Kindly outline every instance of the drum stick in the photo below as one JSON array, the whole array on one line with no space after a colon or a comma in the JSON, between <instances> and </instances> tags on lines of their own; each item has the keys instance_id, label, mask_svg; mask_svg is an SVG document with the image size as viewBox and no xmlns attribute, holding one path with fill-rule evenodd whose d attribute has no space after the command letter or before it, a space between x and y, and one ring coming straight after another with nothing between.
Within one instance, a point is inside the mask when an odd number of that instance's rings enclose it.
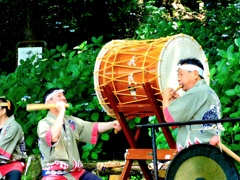
<instances>
[{"instance_id":1,"label":"drum stick","mask_svg":"<svg viewBox=\"0 0 240 180\"><path fill-rule=\"evenodd\" d=\"M225 152L234 159L239 162L240 162L240 157L228 148L223 144L219 142L218 142L217 146Z\"/></svg>"},{"instance_id":2,"label":"drum stick","mask_svg":"<svg viewBox=\"0 0 240 180\"><path fill-rule=\"evenodd\" d=\"M117 131L119 130L114 128L114 133L117 134L118 134L119 131Z\"/></svg>"},{"instance_id":3,"label":"drum stick","mask_svg":"<svg viewBox=\"0 0 240 180\"><path fill-rule=\"evenodd\" d=\"M57 107L56 106L56 104L27 104L26 108L27 110L27 111L42 110L53 108ZM69 106L69 104L65 104L65 108L68 108Z\"/></svg>"},{"instance_id":4,"label":"drum stick","mask_svg":"<svg viewBox=\"0 0 240 180\"><path fill-rule=\"evenodd\" d=\"M118 134L118 130L116 129L114 129L114 133L117 134Z\"/></svg>"}]
</instances>

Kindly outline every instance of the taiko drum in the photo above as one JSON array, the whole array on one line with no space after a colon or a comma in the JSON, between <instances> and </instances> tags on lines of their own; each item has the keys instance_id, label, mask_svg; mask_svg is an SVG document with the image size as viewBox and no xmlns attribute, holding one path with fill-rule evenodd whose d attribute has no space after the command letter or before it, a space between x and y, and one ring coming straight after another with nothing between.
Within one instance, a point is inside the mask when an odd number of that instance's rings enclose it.
<instances>
[{"instance_id":1,"label":"taiko drum","mask_svg":"<svg viewBox=\"0 0 240 180\"><path fill-rule=\"evenodd\" d=\"M113 40L103 46L97 57L94 70L94 86L99 102L108 115L114 117L114 113L106 97L103 87L108 84L111 88L119 104L123 105L126 104L139 103L143 104L149 102L142 86L143 83L149 82L154 90L158 101L162 100L161 92L168 87L176 88L178 85L176 68L180 59L191 58L196 58L200 60L204 67L204 78L209 85L209 69L207 59L201 45L191 36L183 34L176 34L178 35L149 40ZM180 90L180 94L185 93Z\"/></svg>"}]
</instances>

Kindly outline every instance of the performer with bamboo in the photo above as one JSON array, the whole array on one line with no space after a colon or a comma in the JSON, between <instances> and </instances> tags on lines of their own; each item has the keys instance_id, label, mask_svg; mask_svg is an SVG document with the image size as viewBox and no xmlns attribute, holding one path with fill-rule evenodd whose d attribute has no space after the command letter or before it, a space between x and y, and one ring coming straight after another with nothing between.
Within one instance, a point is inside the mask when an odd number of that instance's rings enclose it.
<instances>
[{"instance_id":1,"label":"performer with bamboo","mask_svg":"<svg viewBox=\"0 0 240 180\"><path fill-rule=\"evenodd\" d=\"M202 64L199 60L192 58L187 59L183 59L179 61L177 69L178 77L178 81L181 86L183 91L185 91L184 95L180 97L176 90L169 88L165 89L162 94L163 98L163 109L165 120L168 122L179 122L199 120L203 120L220 119L221 115L221 105L219 99L217 95L206 83L204 79L204 68ZM216 125L204 123L200 125L192 125L180 126L178 130L177 143L177 148L179 152L184 148L190 145L204 143L209 143L213 145L218 145L220 138L219 140L220 131L224 129L220 123Z\"/></svg>"},{"instance_id":2,"label":"performer with bamboo","mask_svg":"<svg viewBox=\"0 0 240 180\"><path fill-rule=\"evenodd\" d=\"M93 144L97 143L98 136L99 134L114 128L114 129L121 130L120 124L116 120L109 122L93 122L85 121L76 117L70 116L65 115L65 111L67 106L67 101L64 95L64 90L59 88L51 88L44 94L43 101L49 109L47 116L43 119L39 121L37 131L39 139L39 147L42 155L41 162L43 179L79 179L83 180L86 179L90 180L92 179L96 180L100 178L90 172L85 171L83 168L78 149L78 142L89 142Z\"/></svg>"}]
</instances>

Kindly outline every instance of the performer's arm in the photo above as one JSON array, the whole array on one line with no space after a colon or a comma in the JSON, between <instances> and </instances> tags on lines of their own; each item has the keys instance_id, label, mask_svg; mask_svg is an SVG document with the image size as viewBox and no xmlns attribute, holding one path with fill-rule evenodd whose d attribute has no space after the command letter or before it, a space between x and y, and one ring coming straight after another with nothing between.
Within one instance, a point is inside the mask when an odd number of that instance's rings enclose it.
<instances>
[{"instance_id":1,"label":"performer's arm","mask_svg":"<svg viewBox=\"0 0 240 180\"><path fill-rule=\"evenodd\" d=\"M59 113L54 124L53 125L52 127L51 125L51 142L53 143L57 142L60 136L62 128L64 123L64 119L65 111L66 110L64 104L66 103L62 102L58 102L56 107L57 108Z\"/></svg>"},{"instance_id":2,"label":"performer's arm","mask_svg":"<svg viewBox=\"0 0 240 180\"><path fill-rule=\"evenodd\" d=\"M121 130L121 127L118 121L116 120L109 122L99 122L98 125L98 132L101 133L105 132L106 131L114 128L115 129L119 131Z\"/></svg>"}]
</instances>

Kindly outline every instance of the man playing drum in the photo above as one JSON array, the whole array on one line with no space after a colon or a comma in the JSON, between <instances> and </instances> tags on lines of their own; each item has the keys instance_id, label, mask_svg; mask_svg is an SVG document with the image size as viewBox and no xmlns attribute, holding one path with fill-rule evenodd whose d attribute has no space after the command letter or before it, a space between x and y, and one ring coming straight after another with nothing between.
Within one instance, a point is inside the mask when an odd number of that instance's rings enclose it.
<instances>
[{"instance_id":1,"label":"man playing drum","mask_svg":"<svg viewBox=\"0 0 240 180\"><path fill-rule=\"evenodd\" d=\"M57 88L52 88L47 91L44 95L43 100L45 104L56 104L56 106L49 109L47 116L43 119L39 121L37 131L39 139L39 146L42 156L41 161L43 180L64 179L69 179L73 180L78 179L98 180L100 178L93 174L84 170L80 157L78 149L78 142L89 142L93 144L96 144L98 138L98 134L114 128L119 131L121 128L118 122L119 121L103 122L96 123L85 121L76 117L70 116L65 115L65 106L67 101L64 95L64 90Z\"/></svg>"},{"instance_id":2,"label":"man playing drum","mask_svg":"<svg viewBox=\"0 0 240 180\"><path fill-rule=\"evenodd\" d=\"M192 58L187 59L183 59L179 61L177 69L178 75L178 81L181 86L183 91L186 93L180 97L178 93L174 89L170 88L166 88L162 93L163 99L163 111L166 122L182 122L198 120L210 120L219 119L221 114L221 105L218 97L214 91L207 85L203 77L204 69L202 63L198 59ZM194 144L209 143L213 145L217 145L219 138L218 139L219 129L214 127L216 125L204 123L206 124L194 125L179 126L177 138L177 148L179 152L184 148ZM223 127L219 123L217 127Z\"/></svg>"},{"instance_id":3,"label":"man playing drum","mask_svg":"<svg viewBox=\"0 0 240 180\"><path fill-rule=\"evenodd\" d=\"M9 180L21 180L22 172L24 171L25 167L25 159L27 158L25 146L24 134L20 125L15 121L14 114L14 107L12 103L4 98L0 98L0 179L5 178Z\"/></svg>"}]
</instances>

